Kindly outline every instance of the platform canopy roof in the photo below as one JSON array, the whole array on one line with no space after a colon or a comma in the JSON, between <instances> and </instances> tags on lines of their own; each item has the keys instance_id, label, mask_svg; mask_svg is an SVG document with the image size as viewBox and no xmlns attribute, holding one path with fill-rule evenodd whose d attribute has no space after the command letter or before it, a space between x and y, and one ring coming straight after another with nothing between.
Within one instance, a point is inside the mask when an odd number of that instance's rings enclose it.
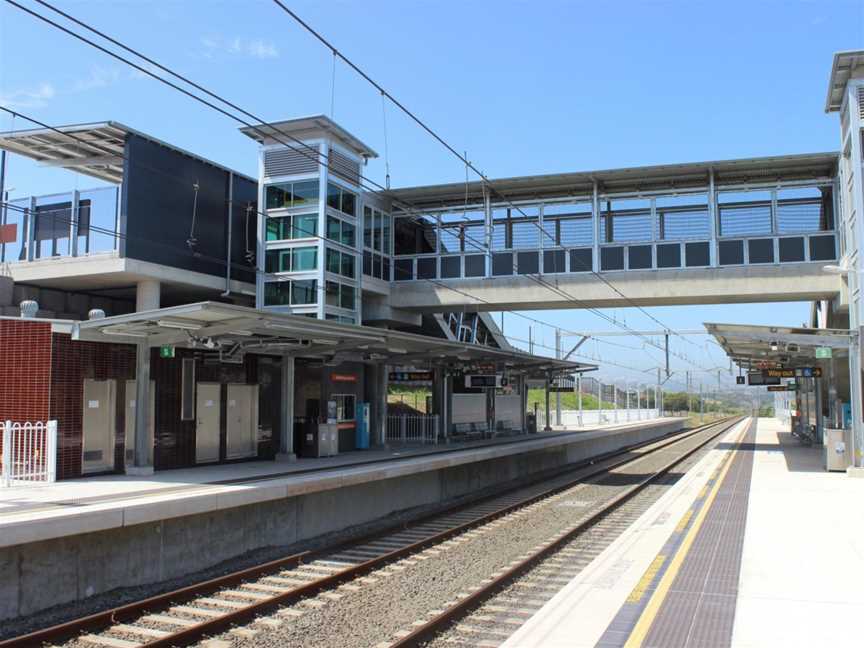
<instances>
[{"instance_id":1,"label":"platform canopy roof","mask_svg":"<svg viewBox=\"0 0 864 648\"><path fill-rule=\"evenodd\" d=\"M497 370L506 369L533 377L574 373L595 370L596 366L533 355L519 351L507 350L373 327L352 325L215 302L191 304L73 323L72 339L103 342L144 343L152 347L171 345L219 354L224 361L238 360L245 353L292 356L311 359L334 367L342 362L362 362L391 365L480 367L494 364Z\"/></svg>"},{"instance_id":2,"label":"platform canopy roof","mask_svg":"<svg viewBox=\"0 0 864 648\"><path fill-rule=\"evenodd\" d=\"M120 184L124 179L125 143L130 133L212 166L257 183L257 180L202 157L131 128L119 122L106 121L52 127L0 132L0 148L33 159L45 166L58 167L77 172L115 184Z\"/></svg>"},{"instance_id":3,"label":"platform canopy roof","mask_svg":"<svg viewBox=\"0 0 864 648\"><path fill-rule=\"evenodd\" d=\"M813 366L816 362L816 348L831 348L833 357L848 357L851 332L844 329L827 329L709 323L703 325L737 365L745 369L768 365L788 367Z\"/></svg>"}]
</instances>

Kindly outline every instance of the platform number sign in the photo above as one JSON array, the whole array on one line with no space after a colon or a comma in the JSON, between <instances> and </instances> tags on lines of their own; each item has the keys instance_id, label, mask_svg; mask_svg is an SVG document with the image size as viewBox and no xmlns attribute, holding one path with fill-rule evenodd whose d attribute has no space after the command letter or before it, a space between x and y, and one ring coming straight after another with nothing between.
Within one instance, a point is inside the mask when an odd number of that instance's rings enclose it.
<instances>
[{"instance_id":1,"label":"platform number sign","mask_svg":"<svg viewBox=\"0 0 864 648\"><path fill-rule=\"evenodd\" d=\"M736 377L736 384L741 385L745 384L745 376L741 375Z\"/></svg>"},{"instance_id":2,"label":"platform number sign","mask_svg":"<svg viewBox=\"0 0 864 648\"><path fill-rule=\"evenodd\" d=\"M159 356L161 358L175 358L175 350L174 346L170 345L160 345Z\"/></svg>"}]
</instances>

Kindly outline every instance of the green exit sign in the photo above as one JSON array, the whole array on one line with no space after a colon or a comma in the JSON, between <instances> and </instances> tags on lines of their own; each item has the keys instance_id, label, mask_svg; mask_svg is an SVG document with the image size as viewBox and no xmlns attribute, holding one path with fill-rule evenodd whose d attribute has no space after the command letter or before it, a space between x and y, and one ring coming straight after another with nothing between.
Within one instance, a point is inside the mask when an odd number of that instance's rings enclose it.
<instances>
[{"instance_id":1,"label":"green exit sign","mask_svg":"<svg viewBox=\"0 0 864 648\"><path fill-rule=\"evenodd\" d=\"M832 358L832 349L829 347L817 347L815 350L815 357L821 359L825 359Z\"/></svg>"},{"instance_id":2,"label":"green exit sign","mask_svg":"<svg viewBox=\"0 0 864 648\"><path fill-rule=\"evenodd\" d=\"M161 345L159 354L160 358L175 358L175 348L171 345Z\"/></svg>"}]
</instances>

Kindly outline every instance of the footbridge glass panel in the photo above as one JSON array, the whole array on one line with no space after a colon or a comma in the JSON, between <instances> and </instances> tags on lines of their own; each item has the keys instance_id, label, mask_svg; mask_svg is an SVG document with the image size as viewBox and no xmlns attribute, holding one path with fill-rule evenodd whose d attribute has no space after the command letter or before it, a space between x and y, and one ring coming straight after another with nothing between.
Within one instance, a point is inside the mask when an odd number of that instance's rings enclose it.
<instances>
[{"instance_id":1,"label":"footbridge glass panel","mask_svg":"<svg viewBox=\"0 0 864 648\"><path fill-rule=\"evenodd\" d=\"M538 201L497 204L465 204L428 213L394 213L396 282L423 279L450 280L467 278L590 272L619 272L836 261L839 251L835 225L832 183L828 179L810 183L787 183L696 187L680 191L653 191L646 195L622 194L577 195Z\"/></svg>"},{"instance_id":2,"label":"footbridge glass panel","mask_svg":"<svg viewBox=\"0 0 864 648\"><path fill-rule=\"evenodd\" d=\"M60 257L83 256L117 251L120 238L118 215L118 187L102 187L56 194L25 197L11 200L0 208L0 225L4 226L3 235L0 239L0 262L23 262Z\"/></svg>"}]
</instances>

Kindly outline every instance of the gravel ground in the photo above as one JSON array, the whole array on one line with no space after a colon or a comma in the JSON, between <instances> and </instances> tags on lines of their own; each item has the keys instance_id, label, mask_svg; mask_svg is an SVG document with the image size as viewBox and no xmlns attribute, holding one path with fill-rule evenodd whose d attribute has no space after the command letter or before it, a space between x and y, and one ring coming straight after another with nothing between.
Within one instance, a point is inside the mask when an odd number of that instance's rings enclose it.
<instances>
[{"instance_id":1,"label":"gravel ground","mask_svg":"<svg viewBox=\"0 0 864 648\"><path fill-rule=\"evenodd\" d=\"M626 528L635 521L710 450L713 443L682 462L675 472L647 487L586 532L565 545L561 549L478 607L426 645L432 648L450 648L460 644L467 645L480 639L503 643L505 638L492 635L473 635L460 631L459 626L472 626L478 628L491 628L499 632L503 629L510 635L520 626L511 624L490 623L485 619L500 615L500 608L509 608L508 600L524 601L529 598L538 603L534 605L519 605L523 608L539 608L541 603L550 600L555 592L551 591L540 595L531 585L543 580L537 573L544 570L560 570L562 565L567 564L568 577L575 576L618 537L621 527ZM569 558L562 562L562 552L578 552L579 558ZM518 617L510 613L503 615L511 620Z\"/></svg>"},{"instance_id":2,"label":"gravel ground","mask_svg":"<svg viewBox=\"0 0 864 648\"><path fill-rule=\"evenodd\" d=\"M81 602L59 606L32 616L4 621L0 630L0 639L16 636L41 628L174 589L303 550L320 548L386 528L396 523L409 521L429 514L431 509L404 512L375 523L346 530L342 532L295 545L262 549L183 578L155 584L126 588L95 596ZM353 607L352 599L358 596L358 606L369 605L368 611L364 609L363 618L369 618L373 611L383 600L386 609L391 607L388 596L396 596L396 601L413 600L417 603L406 607L406 615L416 610L422 616L423 601L430 600L443 588L435 586L427 596L423 587L416 587L409 582L382 589L380 594L369 593L370 601L359 598L369 586L358 592L339 590L349 605L328 605L291 623L302 628L298 632L303 636L303 628L315 626L313 616L322 615L327 607L340 608ZM417 583L435 582L444 578L454 585L473 584L470 579L487 567L490 561L488 556L473 571L455 570L460 578L451 576L449 569L440 569L422 564L406 570L411 575L407 580L413 580L416 568L426 569L417 578ZM302 640L295 643L281 643L277 638L271 645L312 645L321 646L362 645L368 635L358 629L358 635L355 642L352 632L348 634L349 643L322 644L318 639L306 643ZM555 483L562 483L572 478L575 471L571 471L541 484L523 488L519 493L519 498L525 497L526 492L537 492L548 489ZM532 534L522 524L514 528L517 538L535 538L538 534ZM262 634L246 645L268 645L269 638L264 635L278 635L272 631ZM515 494L501 496L502 502L515 499ZM487 495L488 491L473 494L472 499ZM610 486L596 485L594 489L599 492ZM384 636L383 630L375 629L374 636ZM391 576L381 581L380 586L396 577ZM80 642L72 642L66 646L86 645ZM490 549L481 549L475 552L481 554ZM450 507L458 502L448 502L446 506ZM390 626L395 627L399 624L394 621ZM239 641L232 634L231 641ZM519 483L512 483L510 487L516 487ZM461 562L461 557L451 562ZM501 558L504 563L511 559ZM351 612L349 619L356 613ZM163 626L152 626L167 629ZM580 501L584 498L580 493Z\"/></svg>"},{"instance_id":3,"label":"gravel ground","mask_svg":"<svg viewBox=\"0 0 864 648\"><path fill-rule=\"evenodd\" d=\"M230 573L302 551L319 549L373 533L401 522L407 522L430 513L429 508L422 511L414 510L392 515L385 520L350 528L343 531L300 543L276 547L263 548L224 562L208 569L196 572L180 578L147 585L126 587L90 597L82 601L57 606L30 616L4 620L0 624L0 640L6 639L81 617ZM452 506L454 502L449 502L446 506Z\"/></svg>"},{"instance_id":4,"label":"gravel ground","mask_svg":"<svg viewBox=\"0 0 864 648\"><path fill-rule=\"evenodd\" d=\"M378 580L353 591L345 591L337 601L329 600L319 607L298 606L306 612L300 617L286 621L278 629L261 632L250 639L228 633L218 638L238 646L285 647L334 647L375 646L427 616L431 610L440 609L466 591L475 587L487 578L564 528L578 522L621 490L637 482L682 452L682 447L657 452L631 465L622 467L597 482L578 486L555 500L569 505L557 506L548 500L501 519L492 532L464 536L421 553L420 560L401 561L395 569L386 569L383 578L378 571L370 575ZM699 439L682 442L685 448L699 444Z\"/></svg>"}]
</instances>

